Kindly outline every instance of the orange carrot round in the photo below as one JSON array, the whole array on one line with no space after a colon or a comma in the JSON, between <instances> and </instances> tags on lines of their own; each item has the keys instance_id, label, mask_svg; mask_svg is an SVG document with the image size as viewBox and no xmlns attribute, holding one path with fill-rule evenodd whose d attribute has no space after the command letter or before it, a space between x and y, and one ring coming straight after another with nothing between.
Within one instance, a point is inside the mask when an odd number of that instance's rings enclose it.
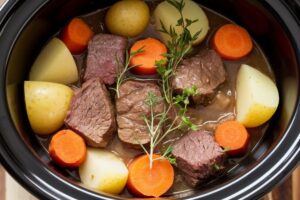
<instances>
[{"instance_id":1,"label":"orange carrot round","mask_svg":"<svg viewBox=\"0 0 300 200\"><path fill-rule=\"evenodd\" d=\"M79 18L73 18L69 23L64 29L62 33L62 37L61 38L71 52L71 53L76 54L82 53L86 48L90 39L91 39L94 34L90 27L83 20Z\"/></svg>"},{"instance_id":2,"label":"orange carrot round","mask_svg":"<svg viewBox=\"0 0 300 200\"><path fill-rule=\"evenodd\" d=\"M129 174L128 179L127 186L130 191L136 195L141 196L154 197L158 197L165 193L172 186L174 179L174 171L172 166L168 160L157 160L153 161L152 169L150 169L150 164L148 155L144 155L135 159L129 166ZM153 159L161 157L159 155L153 155Z\"/></svg>"},{"instance_id":3,"label":"orange carrot round","mask_svg":"<svg viewBox=\"0 0 300 200\"><path fill-rule=\"evenodd\" d=\"M219 28L215 34L213 40L213 45L215 49L220 55L222 58L227 59L234 60L239 59L247 55L252 50L253 46L252 40L248 32L243 28L237 25L231 24L226 24Z\"/></svg>"},{"instance_id":4,"label":"orange carrot round","mask_svg":"<svg viewBox=\"0 0 300 200\"><path fill-rule=\"evenodd\" d=\"M131 66L136 66L131 70L136 74L145 75L149 75L157 73L156 72L155 61L160 61L158 60L166 59L167 58L161 54L163 54L167 53L167 49L165 45L163 43L156 39L152 38L148 38L146 39L140 40L134 43L130 50L131 53L136 51L142 48L143 52L137 54L137 55L133 56L131 60L130 61Z\"/></svg>"},{"instance_id":5,"label":"orange carrot round","mask_svg":"<svg viewBox=\"0 0 300 200\"><path fill-rule=\"evenodd\" d=\"M56 133L52 138L49 147L49 153L52 159L58 164L63 167L68 167L72 168L77 167L82 164L85 160L86 156L86 145L82 137L81 137L71 130L67 129L66 130L62 130Z\"/></svg>"},{"instance_id":6,"label":"orange carrot round","mask_svg":"<svg viewBox=\"0 0 300 200\"><path fill-rule=\"evenodd\" d=\"M215 139L218 144L225 149L228 149L227 153L232 156L241 155L245 153L246 152L249 140L249 135L245 127L240 123L236 121L227 121L222 123L216 128L215 135Z\"/></svg>"}]
</instances>

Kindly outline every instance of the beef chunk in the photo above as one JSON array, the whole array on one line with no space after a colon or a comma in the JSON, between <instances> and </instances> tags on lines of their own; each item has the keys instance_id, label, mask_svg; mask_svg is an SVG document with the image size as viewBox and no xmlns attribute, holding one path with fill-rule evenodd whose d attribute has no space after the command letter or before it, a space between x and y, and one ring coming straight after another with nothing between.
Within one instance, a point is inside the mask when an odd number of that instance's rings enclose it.
<instances>
[{"instance_id":1,"label":"beef chunk","mask_svg":"<svg viewBox=\"0 0 300 200\"><path fill-rule=\"evenodd\" d=\"M189 58L183 60L181 65L176 69L175 75L172 81L172 87L176 93L180 93L187 88L191 88L194 84L197 88L198 94L193 97L194 103L204 103L208 100L212 98L214 94L216 89L219 85L225 81L226 75L224 67L221 59L219 55L213 50L206 50L200 53L193 57Z\"/></svg>"},{"instance_id":2,"label":"beef chunk","mask_svg":"<svg viewBox=\"0 0 300 200\"><path fill-rule=\"evenodd\" d=\"M187 183L194 187L213 176L217 171L214 166L223 166L225 158L225 154L220 146L214 141L214 138L209 131L200 130L195 132L189 132L184 136L175 144L172 152L176 159L178 168L180 169Z\"/></svg>"},{"instance_id":3,"label":"beef chunk","mask_svg":"<svg viewBox=\"0 0 300 200\"><path fill-rule=\"evenodd\" d=\"M146 125L143 119L143 116L150 116L150 110L149 106L145 103L148 93L151 92L157 97L161 98L161 94L160 89L156 84L152 82L140 81L128 81L121 85L120 90L120 96L116 102L117 115L118 131L118 135L121 141L125 143L130 144L138 148L139 143L143 144L147 144L150 140L149 133ZM154 113L158 113L163 112L164 108L164 104L161 100L154 108Z\"/></svg>"},{"instance_id":4,"label":"beef chunk","mask_svg":"<svg viewBox=\"0 0 300 200\"><path fill-rule=\"evenodd\" d=\"M95 147L105 147L108 143L112 137L113 132L116 130L116 125L114 112L111 100L108 92L104 84L101 83L101 80L97 79L90 79L83 84L81 88L76 91L72 99L71 103L70 108L65 119L65 125L79 134L84 137L88 145Z\"/></svg>"},{"instance_id":5,"label":"beef chunk","mask_svg":"<svg viewBox=\"0 0 300 200\"><path fill-rule=\"evenodd\" d=\"M123 65L124 61L124 57L127 44L127 39L123 37L114 35L106 34L96 34L88 44L88 49L87 62L85 72L83 77L85 81L92 78L99 78L106 84L110 85L114 83L118 72Z\"/></svg>"}]
</instances>

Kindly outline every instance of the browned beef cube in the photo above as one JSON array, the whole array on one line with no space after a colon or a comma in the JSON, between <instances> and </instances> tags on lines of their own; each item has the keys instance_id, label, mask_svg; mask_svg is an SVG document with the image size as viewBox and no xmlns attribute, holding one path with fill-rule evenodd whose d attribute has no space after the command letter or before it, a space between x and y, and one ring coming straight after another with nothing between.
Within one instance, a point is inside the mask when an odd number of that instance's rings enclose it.
<instances>
[{"instance_id":1,"label":"browned beef cube","mask_svg":"<svg viewBox=\"0 0 300 200\"><path fill-rule=\"evenodd\" d=\"M96 34L88 44L88 51L86 67L85 72L83 77L85 81L92 78L99 78L106 84L110 85L114 83L117 75L118 71L122 69L124 62L124 57L127 44L127 39L123 37L114 35L106 34Z\"/></svg>"},{"instance_id":2,"label":"browned beef cube","mask_svg":"<svg viewBox=\"0 0 300 200\"><path fill-rule=\"evenodd\" d=\"M224 67L221 59L219 55L213 50L206 50L200 53L193 57L189 58L183 60L181 65L177 69L175 75L172 81L172 87L176 93L181 93L184 89L191 88L194 84L197 88L198 94L193 97L194 103L202 103L206 102L213 97L216 89L219 85L225 81L226 75Z\"/></svg>"},{"instance_id":3,"label":"browned beef cube","mask_svg":"<svg viewBox=\"0 0 300 200\"><path fill-rule=\"evenodd\" d=\"M138 147L138 143L145 144L149 143L150 139L148 130L146 125L143 119L143 116L150 116L150 110L149 106L145 102L146 98L149 92L151 92L160 99L161 95L160 88L156 84L152 82L140 81L128 81L121 85L120 90L120 96L116 102L117 115L118 131L118 135L121 141L128 144L132 144L133 146ZM164 104L162 100L154 107L154 112L157 113L163 112L164 108Z\"/></svg>"},{"instance_id":4,"label":"browned beef cube","mask_svg":"<svg viewBox=\"0 0 300 200\"><path fill-rule=\"evenodd\" d=\"M223 166L225 158L225 154L221 147L216 143L213 137L210 132L201 130L194 132L189 132L178 141L174 146L172 153L176 159L178 168L180 169L184 177L188 184L194 187L213 176L217 171L214 166Z\"/></svg>"},{"instance_id":5,"label":"browned beef cube","mask_svg":"<svg viewBox=\"0 0 300 200\"><path fill-rule=\"evenodd\" d=\"M110 96L104 84L98 79L90 79L83 84L81 88L76 91L72 99L71 104L69 110L65 119L66 126L73 130L77 133L84 137L88 145L95 147L105 147L112 138L113 133L116 129L115 115Z\"/></svg>"}]
</instances>

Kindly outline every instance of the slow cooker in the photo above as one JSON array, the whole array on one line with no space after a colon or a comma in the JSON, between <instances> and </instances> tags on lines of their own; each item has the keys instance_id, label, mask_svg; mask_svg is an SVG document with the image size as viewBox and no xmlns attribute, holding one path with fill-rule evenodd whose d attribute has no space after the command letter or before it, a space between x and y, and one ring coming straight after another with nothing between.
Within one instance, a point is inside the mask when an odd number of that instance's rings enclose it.
<instances>
[{"instance_id":1,"label":"slow cooker","mask_svg":"<svg viewBox=\"0 0 300 200\"><path fill-rule=\"evenodd\" d=\"M51 164L46 151L38 141L31 130L25 113L23 91L23 82L27 77L30 68L39 51L48 39L52 36L72 17L114 4L113 0L37 0L33 1L15 0L10 0L5 3L0 12L0 142L0 152L1 162L9 173L25 188L40 199L124 199L119 196L112 196L88 190L76 183L66 171ZM208 8L212 9L242 25L248 30L264 51L274 71L276 78L281 100L279 108L272 120L265 135L258 146L236 167L218 180L195 191L162 198L175 199L257 199L268 192L287 177L300 162L300 86L299 82L300 68L300 40L299 1L269 0L200 0L200 4Z\"/></svg>"}]
</instances>

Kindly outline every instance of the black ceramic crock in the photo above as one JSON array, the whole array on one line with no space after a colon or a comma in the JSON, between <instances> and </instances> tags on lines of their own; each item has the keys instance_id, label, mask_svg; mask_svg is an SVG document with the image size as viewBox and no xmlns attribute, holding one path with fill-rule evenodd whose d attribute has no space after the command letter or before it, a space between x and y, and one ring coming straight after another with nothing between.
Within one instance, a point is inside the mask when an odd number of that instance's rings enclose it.
<instances>
[{"instance_id":1,"label":"black ceramic crock","mask_svg":"<svg viewBox=\"0 0 300 200\"><path fill-rule=\"evenodd\" d=\"M9 0L2 9L0 13L0 131L0 148L1 162L9 173L34 195L41 199L118 199L122 197L95 193L85 189L77 184L75 180L71 179L66 171L52 165L45 150L34 136L29 126L24 107L23 92L23 82L27 77L29 69L38 53L47 40L58 31L60 27L68 21L71 17L110 5L114 1L108 0L31 0L25 1ZM280 105L264 137L261 141L239 165L218 180L194 192L182 194L166 198L207 199L257 199L269 191L277 184L281 182L299 164L300 156L300 102L299 98L300 42L300 27L298 19L299 13L299 1L263 0L200 0L201 4L218 12L247 28L251 34L263 49L275 73L277 83L280 93Z\"/></svg>"}]
</instances>

